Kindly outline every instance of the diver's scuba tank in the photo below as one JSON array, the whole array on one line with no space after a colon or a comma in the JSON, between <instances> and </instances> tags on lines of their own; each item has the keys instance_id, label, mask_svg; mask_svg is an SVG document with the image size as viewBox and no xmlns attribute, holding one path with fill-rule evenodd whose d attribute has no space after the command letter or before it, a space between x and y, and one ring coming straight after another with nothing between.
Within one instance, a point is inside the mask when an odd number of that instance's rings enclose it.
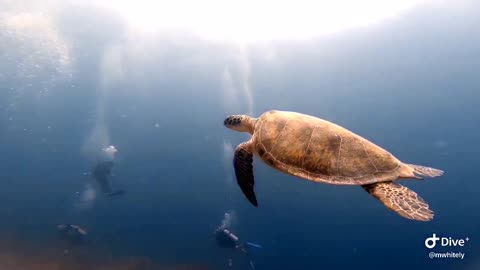
<instances>
[{"instance_id":1,"label":"diver's scuba tank","mask_svg":"<svg viewBox=\"0 0 480 270\"><path fill-rule=\"evenodd\" d=\"M229 230L225 229L223 231L225 234L226 235L232 240L236 242L240 241L239 240L239 238L231 232Z\"/></svg>"}]
</instances>

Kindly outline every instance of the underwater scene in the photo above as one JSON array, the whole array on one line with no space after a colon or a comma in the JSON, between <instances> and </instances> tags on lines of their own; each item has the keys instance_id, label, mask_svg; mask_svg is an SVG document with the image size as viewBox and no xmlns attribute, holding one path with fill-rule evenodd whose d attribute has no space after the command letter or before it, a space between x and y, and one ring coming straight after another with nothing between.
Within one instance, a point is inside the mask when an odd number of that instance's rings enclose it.
<instances>
[{"instance_id":1,"label":"underwater scene","mask_svg":"<svg viewBox=\"0 0 480 270\"><path fill-rule=\"evenodd\" d=\"M0 263L0 270L91 270L344 269L437 269L480 270L480 156L480 2L474 0L250 1L50 0L0 0Z\"/></svg>"}]
</instances>

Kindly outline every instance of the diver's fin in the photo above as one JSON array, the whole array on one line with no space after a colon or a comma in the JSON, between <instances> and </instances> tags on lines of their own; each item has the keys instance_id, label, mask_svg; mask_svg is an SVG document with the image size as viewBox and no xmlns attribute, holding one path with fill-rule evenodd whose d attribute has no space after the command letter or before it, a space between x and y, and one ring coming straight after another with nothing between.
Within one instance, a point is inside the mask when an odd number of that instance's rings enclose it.
<instances>
[{"instance_id":1,"label":"diver's fin","mask_svg":"<svg viewBox=\"0 0 480 270\"><path fill-rule=\"evenodd\" d=\"M441 170L433 168L418 165L410 164L406 164L414 170L413 172L415 176L421 179L423 179L423 177L435 177L443 175L444 172Z\"/></svg>"},{"instance_id":2,"label":"diver's fin","mask_svg":"<svg viewBox=\"0 0 480 270\"><path fill-rule=\"evenodd\" d=\"M237 182L245 196L251 202L256 208L258 205L254 189L253 161L253 155L250 149L250 142L245 142L240 144L236 147L233 161Z\"/></svg>"},{"instance_id":3,"label":"diver's fin","mask_svg":"<svg viewBox=\"0 0 480 270\"><path fill-rule=\"evenodd\" d=\"M381 182L362 186L366 191L379 200L389 209L406 218L421 221L429 221L433 219L434 213L429 209L429 205L419 196L413 191L402 185L391 182Z\"/></svg>"},{"instance_id":4,"label":"diver's fin","mask_svg":"<svg viewBox=\"0 0 480 270\"><path fill-rule=\"evenodd\" d=\"M261 248L263 247L261 245L249 242L245 242L245 243L248 247L252 247L260 249Z\"/></svg>"}]
</instances>

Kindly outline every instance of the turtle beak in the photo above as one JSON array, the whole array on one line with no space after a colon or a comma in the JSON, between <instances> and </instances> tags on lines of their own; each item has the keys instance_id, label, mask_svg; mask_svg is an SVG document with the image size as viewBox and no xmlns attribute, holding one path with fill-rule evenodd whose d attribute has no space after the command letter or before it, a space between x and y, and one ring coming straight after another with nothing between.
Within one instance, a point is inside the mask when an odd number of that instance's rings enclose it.
<instances>
[{"instance_id":1,"label":"turtle beak","mask_svg":"<svg viewBox=\"0 0 480 270\"><path fill-rule=\"evenodd\" d=\"M228 127L229 119L231 117L227 117L224 121L224 126Z\"/></svg>"}]
</instances>

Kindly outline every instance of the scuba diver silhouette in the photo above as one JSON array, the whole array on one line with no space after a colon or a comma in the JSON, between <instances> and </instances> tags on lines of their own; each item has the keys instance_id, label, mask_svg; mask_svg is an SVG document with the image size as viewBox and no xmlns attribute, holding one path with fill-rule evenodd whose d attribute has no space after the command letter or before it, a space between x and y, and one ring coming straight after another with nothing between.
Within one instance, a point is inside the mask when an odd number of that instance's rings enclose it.
<instances>
[{"instance_id":1,"label":"scuba diver silhouette","mask_svg":"<svg viewBox=\"0 0 480 270\"><path fill-rule=\"evenodd\" d=\"M77 225L71 224L61 224L57 226L57 229L60 235L60 237L64 242L64 252L63 250L64 255L66 255L70 253L70 249L71 249L76 246L79 246L83 244L85 240L85 238L88 234L87 230Z\"/></svg>"},{"instance_id":2,"label":"scuba diver silhouette","mask_svg":"<svg viewBox=\"0 0 480 270\"><path fill-rule=\"evenodd\" d=\"M226 219L230 219L230 215L226 212L224 221L222 221L222 225L215 230L215 237L217 245L222 248L238 250L249 257L249 263L251 269L255 269L255 263L251 255L256 250L262 248L260 245L249 242L241 242L237 236L228 228L229 226L228 222L225 222ZM231 257L228 264L230 269L233 265Z\"/></svg>"},{"instance_id":3,"label":"scuba diver silhouette","mask_svg":"<svg viewBox=\"0 0 480 270\"><path fill-rule=\"evenodd\" d=\"M243 252L244 253L248 254L247 250L245 249L244 244L239 242L239 238L237 236L227 229L220 229L215 232L215 236L217 244L221 247L224 248L228 248L237 249Z\"/></svg>"},{"instance_id":4,"label":"scuba diver silhouette","mask_svg":"<svg viewBox=\"0 0 480 270\"><path fill-rule=\"evenodd\" d=\"M95 167L93 168L92 173L93 176L97 182L98 182L103 193L109 196L113 196L125 194L124 190L122 190L112 191L111 185L110 184L108 180L108 178L111 174L112 169L114 165L114 161L102 161L104 162L97 163Z\"/></svg>"},{"instance_id":5,"label":"scuba diver silhouette","mask_svg":"<svg viewBox=\"0 0 480 270\"><path fill-rule=\"evenodd\" d=\"M102 148L104 158L96 164L92 170L92 175L99 184L101 189L103 193L109 196L123 195L126 191L122 190L113 191L109 182L108 178L111 174L114 164L113 160L115 155L117 151L115 147L112 145L108 147L103 149Z\"/></svg>"}]
</instances>

